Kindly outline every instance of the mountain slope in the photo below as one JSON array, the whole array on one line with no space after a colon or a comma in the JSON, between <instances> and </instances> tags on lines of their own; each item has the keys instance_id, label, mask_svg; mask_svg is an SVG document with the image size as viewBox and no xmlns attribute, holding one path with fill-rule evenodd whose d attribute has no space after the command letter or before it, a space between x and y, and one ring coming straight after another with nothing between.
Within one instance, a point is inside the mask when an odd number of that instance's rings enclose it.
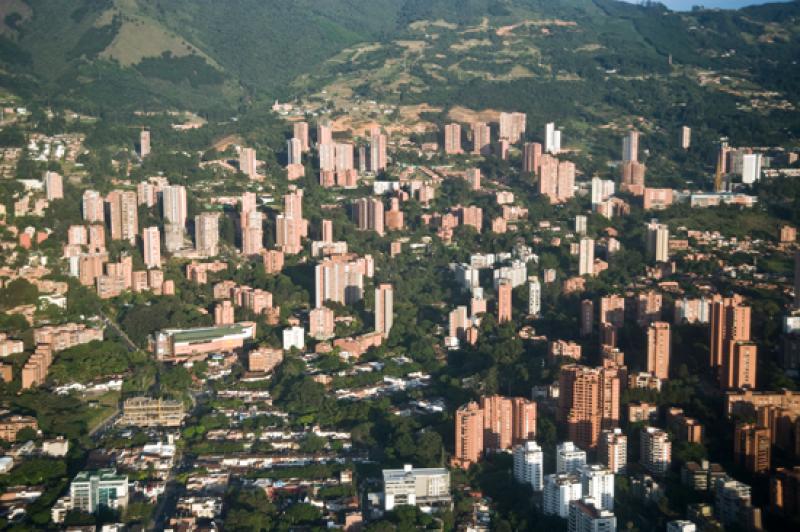
<instances>
[{"instance_id":1,"label":"mountain slope","mask_svg":"<svg viewBox=\"0 0 800 532\"><path fill-rule=\"evenodd\" d=\"M458 45L447 50L447 58L428 61L445 69L436 76L410 72L408 78L420 82L416 90L437 89L442 79L449 83L482 80L511 82L533 76L576 76L583 79L598 79L603 69L635 74L668 72L667 57L692 68L754 70L746 81L794 95L800 92L795 58L800 56L797 34L798 3L761 6L736 12L705 11L674 14L657 5L645 7L612 0L381 0L238 0L232 3L213 0L7 0L2 4L0 32L0 83L38 79L44 98L85 109L158 107L231 108L257 97L288 98L300 88L311 90L339 75L361 73L372 79L394 60L426 58L395 43L420 38L414 23L441 20L462 27L504 27L527 54L495 49ZM366 42L377 43L381 50L361 55L361 63L329 63L330 58L348 59L342 51ZM456 30L444 37L456 41L472 41ZM504 36L487 34L482 37L495 44ZM387 80L402 87L404 78ZM418 60L412 68L427 70ZM737 53L722 57L733 48Z\"/></svg>"}]
</instances>

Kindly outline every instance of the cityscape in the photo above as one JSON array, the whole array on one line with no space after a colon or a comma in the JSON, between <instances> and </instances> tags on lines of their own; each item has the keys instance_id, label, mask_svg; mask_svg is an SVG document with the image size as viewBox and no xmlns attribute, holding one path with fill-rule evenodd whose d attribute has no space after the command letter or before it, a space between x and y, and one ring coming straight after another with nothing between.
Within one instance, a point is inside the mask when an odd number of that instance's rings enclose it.
<instances>
[{"instance_id":1,"label":"cityscape","mask_svg":"<svg viewBox=\"0 0 800 532\"><path fill-rule=\"evenodd\" d=\"M138 0L60 2L8 0L0 33L0 525L3 530L313 531L640 531L795 530L800 528L800 89L798 77L800 2L674 12L658 3L570 0L551 6L538 0L359 2L244 3L249 7ZM225 55L233 37L218 10L241 22L240 65ZM273 33L254 54L248 19L271 21ZM53 33L47 46L30 36ZM56 48L72 49L61 65Z\"/></svg>"}]
</instances>

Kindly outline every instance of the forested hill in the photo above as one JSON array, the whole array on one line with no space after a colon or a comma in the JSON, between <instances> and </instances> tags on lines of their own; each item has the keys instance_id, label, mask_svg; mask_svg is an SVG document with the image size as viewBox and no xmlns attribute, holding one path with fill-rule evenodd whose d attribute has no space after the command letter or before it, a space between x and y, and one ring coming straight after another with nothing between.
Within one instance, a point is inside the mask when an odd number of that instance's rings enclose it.
<instances>
[{"instance_id":1,"label":"forested hill","mask_svg":"<svg viewBox=\"0 0 800 532\"><path fill-rule=\"evenodd\" d=\"M489 24L498 26L533 20L558 20L576 22L585 35L597 36L610 55L627 56L644 68L664 68L660 57L671 53L676 60L704 66L730 49L738 50L737 66L755 69L759 78L792 90L797 83L797 68L783 72L788 62L799 56L797 33L799 4L774 4L733 12L706 11L688 14L674 14L657 5L645 7L609 0L324 0L76 0L3 0L0 5L0 83L15 92L45 97L89 110L123 106L232 107L255 98L285 97L291 94L290 83L302 74L314 74L325 61L359 42L388 42L400 38L414 21L439 20L460 25ZM562 52L566 57L581 53L567 47ZM768 52L769 61L759 60Z\"/></svg>"}]
</instances>

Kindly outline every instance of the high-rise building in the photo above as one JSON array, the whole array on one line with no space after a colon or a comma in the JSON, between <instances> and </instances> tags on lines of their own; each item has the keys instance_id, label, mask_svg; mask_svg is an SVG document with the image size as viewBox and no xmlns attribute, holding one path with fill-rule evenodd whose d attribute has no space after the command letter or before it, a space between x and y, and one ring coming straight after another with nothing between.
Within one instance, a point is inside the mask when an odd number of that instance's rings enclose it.
<instances>
[{"instance_id":1,"label":"high-rise building","mask_svg":"<svg viewBox=\"0 0 800 532\"><path fill-rule=\"evenodd\" d=\"M446 154L451 155L463 154L461 142L461 125L454 123L445 125L444 142L444 149Z\"/></svg>"},{"instance_id":2,"label":"high-rise building","mask_svg":"<svg viewBox=\"0 0 800 532\"><path fill-rule=\"evenodd\" d=\"M671 463L671 444L668 433L661 429L649 426L642 429L640 436L640 461L643 467L644 467L653 474L662 475L666 473Z\"/></svg>"},{"instance_id":3,"label":"high-rise building","mask_svg":"<svg viewBox=\"0 0 800 532\"><path fill-rule=\"evenodd\" d=\"M558 154L561 150L561 131L555 129L555 124L551 122L546 124L545 129L545 152L552 154Z\"/></svg>"},{"instance_id":4,"label":"high-rise building","mask_svg":"<svg viewBox=\"0 0 800 532\"><path fill-rule=\"evenodd\" d=\"M557 445L556 454L556 472L559 474L569 473L570 474L575 474L579 473L582 467L586 465L587 461L586 456L586 452L577 447L572 441L566 441Z\"/></svg>"},{"instance_id":5,"label":"high-rise building","mask_svg":"<svg viewBox=\"0 0 800 532\"><path fill-rule=\"evenodd\" d=\"M143 129L140 133L140 157L143 159L149 155L151 151L151 135L149 129Z\"/></svg>"},{"instance_id":6,"label":"high-rise building","mask_svg":"<svg viewBox=\"0 0 800 532\"><path fill-rule=\"evenodd\" d=\"M391 284L380 284L375 290L375 331L381 333L387 339L393 324L393 288Z\"/></svg>"},{"instance_id":7,"label":"high-rise building","mask_svg":"<svg viewBox=\"0 0 800 532\"><path fill-rule=\"evenodd\" d=\"M264 248L263 241L263 213L256 210L252 210L242 215L243 224L242 225L242 253L246 256L251 256L256 255Z\"/></svg>"},{"instance_id":8,"label":"high-rise building","mask_svg":"<svg viewBox=\"0 0 800 532\"><path fill-rule=\"evenodd\" d=\"M154 226L143 229L143 256L146 267L150 269L161 267L161 250L160 233L159 228Z\"/></svg>"},{"instance_id":9,"label":"high-rise building","mask_svg":"<svg viewBox=\"0 0 800 532\"><path fill-rule=\"evenodd\" d=\"M533 276L528 279L529 296L528 301L528 312L530 316L538 317L541 311L541 284L537 276Z\"/></svg>"},{"instance_id":10,"label":"high-rise building","mask_svg":"<svg viewBox=\"0 0 800 532\"><path fill-rule=\"evenodd\" d=\"M230 300L225 300L216 304L214 308L214 322L215 326L227 325L231 325L235 323L234 312L234 306Z\"/></svg>"},{"instance_id":11,"label":"high-rise building","mask_svg":"<svg viewBox=\"0 0 800 532\"><path fill-rule=\"evenodd\" d=\"M734 457L736 462L747 469L750 473L761 473L770 471L772 439L770 428L752 423L744 423L736 425L734 439Z\"/></svg>"},{"instance_id":12,"label":"high-rise building","mask_svg":"<svg viewBox=\"0 0 800 532\"><path fill-rule=\"evenodd\" d=\"M87 190L83 193L82 204L82 208L83 220L84 220L90 223L103 223L105 219L104 212L104 204L103 199L100 193L94 190Z\"/></svg>"},{"instance_id":13,"label":"high-rise building","mask_svg":"<svg viewBox=\"0 0 800 532\"><path fill-rule=\"evenodd\" d=\"M742 160L742 183L747 184L751 184L759 180L761 176L762 160L762 154L744 154Z\"/></svg>"},{"instance_id":14,"label":"high-rise building","mask_svg":"<svg viewBox=\"0 0 800 532\"><path fill-rule=\"evenodd\" d=\"M499 118L499 135L500 139L508 141L511 144L515 144L521 139L525 132L526 128L526 117L525 113L515 112L510 113L502 112Z\"/></svg>"},{"instance_id":15,"label":"high-rise building","mask_svg":"<svg viewBox=\"0 0 800 532\"><path fill-rule=\"evenodd\" d=\"M540 169L542 154L542 146L540 143L532 142L530 143L525 143L523 147L522 162L522 172L527 175L538 175Z\"/></svg>"},{"instance_id":16,"label":"high-rise building","mask_svg":"<svg viewBox=\"0 0 800 532\"><path fill-rule=\"evenodd\" d=\"M472 123L473 150L472 153L476 155L491 155L491 130L488 124L481 122Z\"/></svg>"},{"instance_id":17,"label":"high-rise building","mask_svg":"<svg viewBox=\"0 0 800 532\"><path fill-rule=\"evenodd\" d=\"M335 329L334 315L334 311L324 306L312 309L309 313L309 336L318 340L326 340L333 338Z\"/></svg>"},{"instance_id":18,"label":"high-rise building","mask_svg":"<svg viewBox=\"0 0 800 532\"><path fill-rule=\"evenodd\" d=\"M276 215L275 223L276 231L276 244L279 249L286 254L296 254L302 252L302 230L304 221L284 214Z\"/></svg>"},{"instance_id":19,"label":"high-rise building","mask_svg":"<svg viewBox=\"0 0 800 532\"><path fill-rule=\"evenodd\" d=\"M758 349L755 343L747 341L731 341L728 346L728 350L722 367L721 384L725 389L756 388L757 353Z\"/></svg>"},{"instance_id":20,"label":"high-rise building","mask_svg":"<svg viewBox=\"0 0 800 532\"><path fill-rule=\"evenodd\" d=\"M496 451L511 449L513 445L535 438L536 424L536 403L522 398L508 398L496 395L482 397L480 406L473 402L458 409L456 416L456 454L453 462L460 467L467 467L476 461L483 450Z\"/></svg>"},{"instance_id":21,"label":"high-rise building","mask_svg":"<svg viewBox=\"0 0 800 532\"><path fill-rule=\"evenodd\" d=\"M595 242L592 238L584 237L580 239L579 250L579 276L590 275L594 275L594 246Z\"/></svg>"},{"instance_id":22,"label":"high-rise building","mask_svg":"<svg viewBox=\"0 0 800 532\"><path fill-rule=\"evenodd\" d=\"M337 172L346 172L354 169L354 148L353 144L347 143L334 143L334 170Z\"/></svg>"},{"instance_id":23,"label":"high-rise building","mask_svg":"<svg viewBox=\"0 0 800 532\"><path fill-rule=\"evenodd\" d=\"M63 190L63 179L61 175L56 172L48 171L44 175L44 184L47 200L51 201L59 199L63 199L64 195Z\"/></svg>"},{"instance_id":24,"label":"high-rise building","mask_svg":"<svg viewBox=\"0 0 800 532\"><path fill-rule=\"evenodd\" d=\"M582 483L582 492L584 497L592 497L597 503L598 509L610 510L614 510L614 473L603 466L596 464L582 466L579 471Z\"/></svg>"},{"instance_id":25,"label":"high-rise building","mask_svg":"<svg viewBox=\"0 0 800 532\"><path fill-rule=\"evenodd\" d=\"M512 320L512 289L513 287L510 281L506 279L501 279L497 289L497 317L498 323L504 323Z\"/></svg>"},{"instance_id":26,"label":"high-rise building","mask_svg":"<svg viewBox=\"0 0 800 532\"><path fill-rule=\"evenodd\" d=\"M646 165L637 161L628 161L622 163L620 167L621 172L620 191L629 193L635 196L642 196L644 193L645 185Z\"/></svg>"},{"instance_id":27,"label":"high-rise building","mask_svg":"<svg viewBox=\"0 0 800 532\"><path fill-rule=\"evenodd\" d=\"M101 469L94 471L81 471L71 482L69 492L70 505L72 509L91 514L95 513L102 507L114 510L126 508L128 501L128 476L118 475L114 469Z\"/></svg>"},{"instance_id":28,"label":"high-rise building","mask_svg":"<svg viewBox=\"0 0 800 532\"><path fill-rule=\"evenodd\" d=\"M691 135L692 131L690 127L686 126L682 126L681 131L681 148L685 150L690 148L691 142Z\"/></svg>"},{"instance_id":29,"label":"high-rise building","mask_svg":"<svg viewBox=\"0 0 800 532\"><path fill-rule=\"evenodd\" d=\"M618 295L612 295L601 298L600 311L600 324L609 324L617 328L624 326L625 308L625 298Z\"/></svg>"},{"instance_id":30,"label":"high-rise building","mask_svg":"<svg viewBox=\"0 0 800 532\"><path fill-rule=\"evenodd\" d=\"M623 139L622 158L622 162L638 162L639 132L631 129Z\"/></svg>"},{"instance_id":31,"label":"high-rise building","mask_svg":"<svg viewBox=\"0 0 800 532\"><path fill-rule=\"evenodd\" d=\"M617 530L617 520L613 512L600 508L597 500L591 497L585 497L580 500L574 500L570 502L568 512L568 532L613 532Z\"/></svg>"},{"instance_id":32,"label":"high-rise building","mask_svg":"<svg viewBox=\"0 0 800 532\"><path fill-rule=\"evenodd\" d=\"M751 308L742 304L741 296L735 296L731 298L724 298L717 296L712 299L711 305L710 366L719 370L722 378L726 367L730 371L734 365L731 361L733 346L738 342L750 342Z\"/></svg>"},{"instance_id":33,"label":"high-rise building","mask_svg":"<svg viewBox=\"0 0 800 532\"><path fill-rule=\"evenodd\" d=\"M315 308L321 307L325 301L332 301L346 305L355 303L363 299L363 278L365 274L364 267L359 261L351 261L342 256L324 258L315 268Z\"/></svg>"},{"instance_id":34,"label":"high-rise building","mask_svg":"<svg viewBox=\"0 0 800 532\"><path fill-rule=\"evenodd\" d=\"M213 257L219 254L219 213L206 212L195 216L195 244L198 254L205 257Z\"/></svg>"},{"instance_id":35,"label":"high-rise building","mask_svg":"<svg viewBox=\"0 0 800 532\"><path fill-rule=\"evenodd\" d=\"M615 428L602 431L599 442L598 451L598 460L614 474L624 471L627 465L627 437L620 428Z\"/></svg>"},{"instance_id":36,"label":"high-rise building","mask_svg":"<svg viewBox=\"0 0 800 532\"><path fill-rule=\"evenodd\" d=\"M303 143L299 138L293 137L287 141L287 162L289 165L296 164L302 164Z\"/></svg>"},{"instance_id":37,"label":"high-rise building","mask_svg":"<svg viewBox=\"0 0 800 532\"><path fill-rule=\"evenodd\" d=\"M654 322L649 325L647 333L647 371L661 379L667 379L669 376L669 369L671 353L671 337L670 326L668 322Z\"/></svg>"},{"instance_id":38,"label":"high-rise building","mask_svg":"<svg viewBox=\"0 0 800 532\"><path fill-rule=\"evenodd\" d=\"M185 227L187 216L187 200L186 187L179 185L171 185L163 188L162 192L163 212L164 220L168 223Z\"/></svg>"},{"instance_id":39,"label":"high-rise building","mask_svg":"<svg viewBox=\"0 0 800 532\"><path fill-rule=\"evenodd\" d=\"M542 491L544 487L543 480L543 452L541 448L535 441L531 440L515 446L513 452L513 471L514 477L518 482L529 484L534 491Z\"/></svg>"},{"instance_id":40,"label":"high-rise building","mask_svg":"<svg viewBox=\"0 0 800 532\"><path fill-rule=\"evenodd\" d=\"M669 229L667 225L655 222L647 223L647 252L650 259L659 262L668 262L669 258Z\"/></svg>"},{"instance_id":41,"label":"high-rise building","mask_svg":"<svg viewBox=\"0 0 800 532\"><path fill-rule=\"evenodd\" d=\"M574 197L575 168L575 164L569 161L559 161L557 169L557 199L559 203L567 201Z\"/></svg>"},{"instance_id":42,"label":"high-rise building","mask_svg":"<svg viewBox=\"0 0 800 532\"><path fill-rule=\"evenodd\" d=\"M378 198L358 198L353 205L353 211L356 224L359 230L368 231L374 231L382 236L385 234L385 225L384 220L385 208L383 202Z\"/></svg>"},{"instance_id":43,"label":"high-rise building","mask_svg":"<svg viewBox=\"0 0 800 532\"><path fill-rule=\"evenodd\" d=\"M545 477L543 500L543 513L546 515L555 515L565 519L569 517L570 502L579 500L582 496L582 483L580 477L575 474L550 474Z\"/></svg>"},{"instance_id":44,"label":"high-rise building","mask_svg":"<svg viewBox=\"0 0 800 532\"><path fill-rule=\"evenodd\" d=\"M309 141L309 124L304 121L300 122L293 123L293 137L299 139L301 142L301 148L302 152L308 152L310 144Z\"/></svg>"},{"instance_id":45,"label":"high-rise building","mask_svg":"<svg viewBox=\"0 0 800 532\"><path fill-rule=\"evenodd\" d=\"M574 225L575 223L575 230L576 234L581 235L585 235L587 231L588 227L588 220L587 216L583 215L576 215Z\"/></svg>"},{"instance_id":46,"label":"high-rise building","mask_svg":"<svg viewBox=\"0 0 800 532\"><path fill-rule=\"evenodd\" d=\"M592 205L596 210L596 207L610 198L615 192L615 184L613 180L604 180L598 177L594 177L591 181L591 201Z\"/></svg>"},{"instance_id":47,"label":"high-rise building","mask_svg":"<svg viewBox=\"0 0 800 532\"><path fill-rule=\"evenodd\" d=\"M377 174L387 168L387 150L388 140L386 135L378 132L373 132L369 142L370 153L369 162L369 171Z\"/></svg>"},{"instance_id":48,"label":"high-rise building","mask_svg":"<svg viewBox=\"0 0 800 532\"><path fill-rule=\"evenodd\" d=\"M258 180L257 169L256 149L243 147L240 151L239 162L239 166L240 172L246 175L250 180Z\"/></svg>"},{"instance_id":49,"label":"high-rise building","mask_svg":"<svg viewBox=\"0 0 800 532\"><path fill-rule=\"evenodd\" d=\"M321 224L321 241L327 243L332 243L334 238L333 233L333 224L332 220L324 219Z\"/></svg>"},{"instance_id":50,"label":"high-rise building","mask_svg":"<svg viewBox=\"0 0 800 532\"><path fill-rule=\"evenodd\" d=\"M587 299L581 301L581 322L580 333L582 337L590 336L593 330L594 310L594 305L593 300Z\"/></svg>"},{"instance_id":51,"label":"high-rise building","mask_svg":"<svg viewBox=\"0 0 800 532\"><path fill-rule=\"evenodd\" d=\"M317 126L317 145L332 144L333 140L333 132L331 127L329 123L325 122L319 122Z\"/></svg>"},{"instance_id":52,"label":"high-rise building","mask_svg":"<svg viewBox=\"0 0 800 532\"><path fill-rule=\"evenodd\" d=\"M107 199L109 206L111 233L112 240L126 240L135 245L138 232L138 206L136 193L131 191L123 191L115 190L108 194Z\"/></svg>"},{"instance_id":53,"label":"high-rise building","mask_svg":"<svg viewBox=\"0 0 800 532\"><path fill-rule=\"evenodd\" d=\"M467 306L459 306L449 313L448 320L448 325L449 337L463 341L466 337L467 332L471 324L469 320Z\"/></svg>"},{"instance_id":54,"label":"high-rise building","mask_svg":"<svg viewBox=\"0 0 800 532\"><path fill-rule=\"evenodd\" d=\"M479 461L484 449L484 412L476 402L471 402L456 410L455 454L454 465L465 469Z\"/></svg>"},{"instance_id":55,"label":"high-rise building","mask_svg":"<svg viewBox=\"0 0 800 532\"><path fill-rule=\"evenodd\" d=\"M466 171L465 177L470 186L471 189L476 191L481 189L481 172L479 168L471 168Z\"/></svg>"},{"instance_id":56,"label":"high-rise building","mask_svg":"<svg viewBox=\"0 0 800 532\"><path fill-rule=\"evenodd\" d=\"M574 364L562 366L559 381L559 407L557 415L559 423L566 423L570 440L575 442L581 449L595 449L602 428L612 428L618 426L621 383L620 370L614 367L604 368L591 368Z\"/></svg>"}]
</instances>

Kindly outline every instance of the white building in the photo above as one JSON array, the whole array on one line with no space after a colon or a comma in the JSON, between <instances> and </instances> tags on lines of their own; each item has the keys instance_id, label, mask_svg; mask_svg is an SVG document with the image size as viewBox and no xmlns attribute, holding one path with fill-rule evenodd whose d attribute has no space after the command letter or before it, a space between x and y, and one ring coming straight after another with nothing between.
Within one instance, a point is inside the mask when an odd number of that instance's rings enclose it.
<instances>
[{"instance_id":1,"label":"white building","mask_svg":"<svg viewBox=\"0 0 800 532\"><path fill-rule=\"evenodd\" d=\"M594 177L591 182L591 202L593 206L601 204L615 194L615 182L612 180L604 180L598 177Z\"/></svg>"},{"instance_id":2,"label":"white building","mask_svg":"<svg viewBox=\"0 0 800 532\"><path fill-rule=\"evenodd\" d=\"M581 235L585 235L587 231L588 221L587 216L583 215L576 215L575 220L575 230L576 234Z\"/></svg>"},{"instance_id":3,"label":"white building","mask_svg":"<svg viewBox=\"0 0 800 532\"><path fill-rule=\"evenodd\" d=\"M535 317L541 313L541 284L537 276L533 276L528 279L529 294L528 305L528 314Z\"/></svg>"},{"instance_id":4,"label":"white building","mask_svg":"<svg viewBox=\"0 0 800 532\"><path fill-rule=\"evenodd\" d=\"M568 518L569 514L569 502L579 500L582 496L582 484L579 477L573 474L553 474L545 476L543 502L543 512L547 515L557 515L563 518Z\"/></svg>"},{"instance_id":5,"label":"white building","mask_svg":"<svg viewBox=\"0 0 800 532\"><path fill-rule=\"evenodd\" d=\"M575 474L579 473L581 467L586 464L586 452L580 449L571 441L558 443L556 454L556 472L560 474L566 473Z\"/></svg>"},{"instance_id":6,"label":"white building","mask_svg":"<svg viewBox=\"0 0 800 532\"><path fill-rule=\"evenodd\" d=\"M661 429L654 427L646 427L641 431L640 444L640 460L642 465L651 472L655 474L663 474L667 472L671 462L671 444L668 433Z\"/></svg>"},{"instance_id":7,"label":"white building","mask_svg":"<svg viewBox=\"0 0 800 532\"><path fill-rule=\"evenodd\" d=\"M466 264L456 264L452 266L455 275L456 281L464 290L472 291L480 286L479 275L479 269Z\"/></svg>"},{"instance_id":8,"label":"white building","mask_svg":"<svg viewBox=\"0 0 800 532\"><path fill-rule=\"evenodd\" d=\"M527 271L527 264L523 261L517 260L513 260L510 265L500 267L494 270L493 274L494 286L496 288L498 287L502 279L508 279L511 283L512 287L515 288L524 285L528 278Z\"/></svg>"},{"instance_id":9,"label":"white building","mask_svg":"<svg viewBox=\"0 0 800 532\"><path fill-rule=\"evenodd\" d=\"M569 532L615 532L617 527L615 514L607 510L597 508L596 501L590 497L577 501L572 501L569 506L569 519L568 528Z\"/></svg>"},{"instance_id":10,"label":"white building","mask_svg":"<svg viewBox=\"0 0 800 532\"><path fill-rule=\"evenodd\" d=\"M762 154L744 154L742 158L742 183L747 184L751 184L760 179L762 163Z\"/></svg>"},{"instance_id":11,"label":"white building","mask_svg":"<svg viewBox=\"0 0 800 532\"><path fill-rule=\"evenodd\" d=\"M383 470L383 479L384 489L383 493L384 511L390 511L399 505L422 506L436 506L445 504L449 505L451 501L450 488L450 474L445 468L431 468L415 469L410 465L405 465L403 469Z\"/></svg>"},{"instance_id":12,"label":"white building","mask_svg":"<svg viewBox=\"0 0 800 532\"><path fill-rule=\"evenodd\" d=\"M555 129L555 124L551 122L546 124L545 131L545 152L552 154L558 154L561 150L561 131Z\"/></svg>"},{"instance_id":13,"label":"white building","mask_svg":"<svg viewBox=\"0 0 800 532\"><path fill-rule=\"evenodd\" d=\"M582 466L580 473L581 477L583 497L592 497L597 503L596 506L601 509L614 511L614 474L603 466L596 464Z\"/></svg>"},{"instance_id":14,"label":"white building","mask_svg":"<svg viewBox=\"0 0 800 532\"><path fill-rule=\"evenodd\" d=\"M669 259L669 227L665 224L660 224L654 221L647 225L647 250L649 258L658 262L667 262Z\"/></svg>"},{"instance_id":15,"label":"white building","mask_svg":"<svg viewBox=\"0 0 800 532\"><path fill-rule=\"evenodd\" d=\"M518 482L530 484L534 491L543 491L543 453L541 447L534 441L528 441L523 444L515 447L513 453L513 460L514 464L513 469L514 477Z\"/></svg>"},{"instance_id":16,"label":"white building","mask_svg":"<svg viewBox=\"0 0 800 532\"><path fill-rule=\"evenodd\" d=\"M593 275L594 271L594 245L595 243L593 239L586 237L580 239L579 252L579 276L588 275Z\"/></svg>"},{"instance_id":17,"label":"white building","mask_svg":"<svg viewBox=\"0 0 800 532\"><path fill-rule=\"evenodd\" d=\"M295 348L302 351L304 349L305 331L303 327L295 326L283 330L283 349L286 351Z\"/></svg>"},{"instance_id":18,"label":"white building","mask_svg":"<svg viewBox=\"0 0 800 532\"><path fill-rule=\"evenodd\" d=\"M70 492L69 497L72 509L77 509L89 513L94 513L101 507L106 507L112 509L120 509L126 507L128 503L128 476L118 475L114 469L101 469L96 471L84 471L79 473L70 484Z\"/></svg>"}]
</instances>

